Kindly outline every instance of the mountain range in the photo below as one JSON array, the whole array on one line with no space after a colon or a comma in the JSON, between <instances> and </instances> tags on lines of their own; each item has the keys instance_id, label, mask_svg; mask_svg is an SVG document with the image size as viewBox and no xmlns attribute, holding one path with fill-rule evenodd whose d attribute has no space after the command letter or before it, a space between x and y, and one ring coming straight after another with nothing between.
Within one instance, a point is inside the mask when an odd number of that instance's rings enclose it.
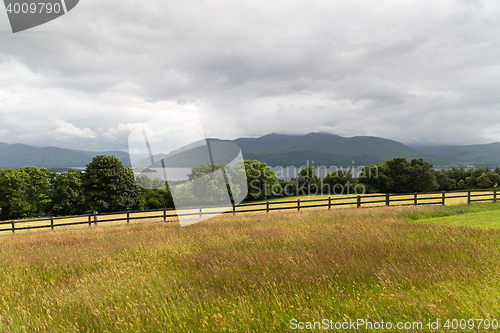
<instances>
[{"instance_id":1,"label":"mountain range","mask_svg":"<svg viewBox=\"0 0 500 333\"><path fill-rule=\"evenodd\" d=\"M114 155L122 161L125 165L130 165L129 156L127 152L119 151L93 152L53 147L40 148L22 144L12 144L0 143L0 168L18 168L22 166L34 166L42 168L71 168L84 167L91 162L93 157L101 154Z\"/></svg>"},{"instance_id":2,"label":"mountain range","mask_svg":"<svg viewBox=\"0 0 500 333\"><path fill-rule=\"evenodd\" d=\"M414 158L421 158L435 165L446 166L461 164L463 162L456 159L434 155L413 149L393 140L367 136L359 136L348 138L330 134L320 133L310 133L303 136L298 136L278 134L271 134L258 138L242 138L231 141L240 146L245 159L256 159L264 162L272 166L298 166L305 165L307 160L317 166L345 166L353 164L362 165L377 164L396 157L404 157L410 160Z\"/></svg>"},{"instance_id":3,"label":"mountain range","mask_svg":"<svg viewBox=\"0 0 500 333\"><path fill-rule=\"evenodd\" d=\"M419 145L411 146L413 148L431 154L450 158L463 161L468 161L476 166L487 166L494 167L500 164L500 145L499 141L494 143L486 144L479 144L459 146L446 145L428 146Z\"/></svg>"},{"instance_id":4,"label":"mountain range","mask_svg":"<svg viewBox=\"0 0 500 333\"><path fill-rule=\"evenodd\" d=\"M337 166L377 164L396 157L404 157L410 160L414 158L422 158L438 167L465 166L470 164L495 166L500 164L500 143L477 145L455 146L407 146L395 141L378 137L364 136L359 136L348 138L332 134L318 133L310 133L303 136L279 134L271 134L256 138L240 138L233 140L208 139L212 142L231 142L236 144L241 148L244 159L254 159L262 161L271 166L302 166L308 163L317 166ZM34 166L48 168L67 168L84 167L91 161L92 157L103 154L114 155L120 159L125 165L130 166L130 159L127 152L119 151L113 151L95 152L54 147L39 148L22 144L14 144L0 143L0 168L17 168L23 166Z\"/></svg>"}]
</instances>

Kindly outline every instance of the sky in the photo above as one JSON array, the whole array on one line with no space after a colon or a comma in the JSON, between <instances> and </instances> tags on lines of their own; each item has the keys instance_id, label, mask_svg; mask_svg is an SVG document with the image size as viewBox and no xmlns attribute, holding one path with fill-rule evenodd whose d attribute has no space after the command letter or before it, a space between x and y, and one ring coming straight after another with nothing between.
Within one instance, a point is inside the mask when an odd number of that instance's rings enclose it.
<instances>
[{"instance_id":1,"label":"sky","mask_svg":"<svg viewBox=\"0 0 500 333\"><path fill-rule=\"evenodd\" d=\"M410 144L474 144L500 141L500 2L473 0L384 0L372 1L290 0L256 1L239 0L183 1L161 0L138 1L82 0L73 10L53 21L26 31L12 34L5 9L0 7L0 142L21 143L42 147L51 146L98 151L127 149L127 138L136 127L159 116L165 111L182 113L185 108L197 108L205 136L226 139L263 136L270 133L301 134L325 132L348 137L365 135L382 137Z\"/></svg>"}]
</instances>

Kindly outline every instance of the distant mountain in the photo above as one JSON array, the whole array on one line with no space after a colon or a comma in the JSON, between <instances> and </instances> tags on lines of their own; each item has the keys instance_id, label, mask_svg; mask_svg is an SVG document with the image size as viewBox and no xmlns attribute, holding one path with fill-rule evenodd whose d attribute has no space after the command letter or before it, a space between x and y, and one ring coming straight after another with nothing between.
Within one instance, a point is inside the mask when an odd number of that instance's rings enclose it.
<instances>
[{"instance_id":1,"label":"distant mountain","mask_svg":"<svg viewBox=\"0 0 500 333\"><path fill-rule=\"evenodd\" d=\"M418 145L413 145L410 147L435 155L450 158L461 160L465 162L465 164L473 164L478 167L481 166L488 166L492 167L500 165L500 143L498 142L488 144L462 145L459 146L445 145L432 146Z\"/></svg>"},{"instance_id":2,"label":"distant mountain","mask_svg":"<svg viewBox=\"0 0 500 333\"><path fill-rule=\"evenodd\" d=\"M231 140L208 139L212 142L232 142L241 147L244 159L254 159L262 161L271 166L294 166L299 167L308 163L315 166L329 166L345 167L353 163L357 166L362 165L377 164L396 157L404 157L408 159L421 158L437 166L452 166L461 165L467 162L458 157L439 155L413 149L395 141L376 137L362 136L347 138L336 135L320 133L311 133L302 136L271 134L258 138L242 138ZM21 144L0 144L0 168L17 168L23 166L33 166L51 168L85 167L91 161L92 157L103 154L116 155L125 165L130 166L130 159L128 153L120 151L94 152L59 148L55 147L38 148ZM200 160L207 160L203 154L203 147L192 148L197 144L181 148L173 154L169 154L165 161L166 167L184 167L195 164ZM234 151L224 148L216 155L226 157L235 156ZM144 155L144 166L149 166L149 157ZM166 155L159 155L154 160L158 160ZM157 168L162 164L156 163Z\"/></svg>"},{"instance_id":3,"label":"distant mountain","mask_svg":"<svg viewBox=\"0 0 500 333\"><path fill-rule=\"evenodd\" d=\"M410 148L398 142L392 140L368 136L359 136L347 138L336 135L320 133L312 133L302 136L298 136L278 134L271 134L258 138L242 138L231 141L240 146L245 159L256 159L267 163L272 166L301 166L314 161L314 166L344 166L351 165L353 160L356 165L377 164L396 157L404 157L408 159L421 158L437 166L447 166L463 164L460 160L447 157L438 156Z\"/></svg>"},{"instance_id":4,"label":"distant mountain","mask_svg":"<svg viewBox=\"0 0 500 333\"><path fill-rule=\"evenodd\" d=\"M59 148L55 147L39 148L21 144L14 144L4 146L0 144L0 168L18 168L22 166L33 166L49 168L59 168L84 167L91 162L93 157L101 154L114 155L118 157L126 165L130 165L128 153L119 151L97 152L92 152L77 150Z\"/></svg>"}]
</instances>

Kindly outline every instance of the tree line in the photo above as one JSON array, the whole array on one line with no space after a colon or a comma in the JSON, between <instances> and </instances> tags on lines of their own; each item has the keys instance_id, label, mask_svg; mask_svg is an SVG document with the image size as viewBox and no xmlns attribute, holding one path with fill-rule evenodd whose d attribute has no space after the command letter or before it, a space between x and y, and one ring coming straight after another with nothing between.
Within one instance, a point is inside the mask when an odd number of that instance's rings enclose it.
<instances>
[{"instance_id":1,"label":"tree line","mask_svg":"<svg viewBox=\"0 0 500 333\"><path fill-rule=\"evenodd\" d=\"M168 183L159 178L151 179L144 175L135 177L131 168L124 166L120 160L113 156L101 155L93 158L92 162L88 164L84 172L72 169L58 174L50 172L46 169L34 167L23 167L16 170L10 169L0 169L0 220L52 215L57 216L82 214L95 211L104 212L131 210L146 210L174 208L174 203ZM254 160L245 160L237 167L245 169L248 192L245 201L262 200L276 197L300 195L330 194L405 193L441 191L496 187L500 182L500 169L491 170L484 168L465 170L461 168L437 171L433 170L432 165L422 159L415 159L408 161L404 158L395 158L376 165L365 166L359 174L353 175L352 169L340 169L333 171L324 178L317 177L314 167L309 166L299 171L296 178L289 180L280 180L265 162ZM187 182L183 182L183 188L189 188L191 182L226 166L225 164L207 164L193 168Z\"/></svg>"},{"instance_id":2,"label":"tree line","mask_svg":"<svg viewBox=\"0 0 500 333\"><path fill-rule=\"evenodd\" d=\"M92 162L88 164L84 172L72 169L66 172L58 174L50 172L46 169L30 166L17 169L0 169L0 216L1 220L51 215L57 216L66 215L75 215L93 211L106 212L123 210L139 206L141 199L141 192L135 181L132 169L124 167L121 161L114 156L101 155L93 158Z\"/></svg>"}]
</instances>

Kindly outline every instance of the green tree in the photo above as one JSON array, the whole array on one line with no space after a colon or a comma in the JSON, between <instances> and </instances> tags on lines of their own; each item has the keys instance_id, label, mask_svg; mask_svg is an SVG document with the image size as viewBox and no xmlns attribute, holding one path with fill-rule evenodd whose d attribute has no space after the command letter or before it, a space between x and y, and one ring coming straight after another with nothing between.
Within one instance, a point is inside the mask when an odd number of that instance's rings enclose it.
<instances>
[{"instance_id":1,"label":"green tree","mask_svg":"<svg viewBox=\"0 0 500 333\"><path fill-rule=\"evenodd\" d=\"M354 192L354 188L356 181L352 176L351 170L344 170L340 169L342 170L337 170L333 171L324 178L322 183L323 185L323 189L325 193L340 194L351 194Z\"/></svg>"},{"instance_id":2,"label":"green tree","mask_svg":"<svg viewBox=\"0 0 500 333\"><path fill-rule=\"evenodd\" d=\"M299 172L297 176L298 194L318 194L321 192L320 183L320 178L316 174L315 170L313 166L308 166Z\"/></svg>"},{"instance_id":3,"label":"green tree","mask_svg":"<svg viewBox=\"0 0 500 333\"><path fill-rule=\"evenodd\" d=\"M492 187L493 183L488 176L488 174L486 173L484 173L476 179L476 185L480 188L488 188Z\"/></svg>"},{"instance_id":4,"label":"green tree","mask_svg":"<svg viewBox=\"0 0 500 333\"><path fill-rule=\"evenodd\" d=\"M87 165L83 178L84 191L87 199L88 208L95 211L120 211L134 207L138 204L140 197L140 191L135 182L133 171L129 167L125 168L120 160L114 156L100 155L93 158L92 162Z\"/></svg>"},{"instance_id":5,"label":"green tree","mask_svg":"<svg viewBox=\"0 0 500 333\"><path fill-rule=\"evenodd\" d=\"M280 195L285 196L295 196L297 193L297 183L296 179L292 179L290 180L283 180L279 181L279 186L275 186L275 192L276 196Z\"/></svg>"},{"instance_id":6,"label":"green tree","mask_svg":"<svg viewBox=\"0 0 500 333\"><path fill-rule=\"evenodd\" d=\"M455 189L457 185L457 183L455 179L449 177L448 173L446 171L442 170L435 173L436 179L436 181L439 187L438 190L443 191L450 191Z\"/></svg>"},{"instance_id":7,"label":"green tree","mask_svg":"<svg viewBox=\"0 0 500 333\"><path fill-rule=\"evenodd\" d=\"M430 192L438 190L439 186L436 180L436 177L433 169L432 168L433 165L425 161L421 158L417 159L412 159L411 163L411 186L408 188L413 192Z\"/></svg>"},{"instance_id":8,"label":"green tree","mask_svg":"<svg viewBox=\"0 0 500 333\"><path fill-rule=\"evenodd\" d=\"M152 189L168 189L168 184L164 179L157 177L155 177L152 182Z\"/></svg>"},{"instance_id":9,"label":"green tree","mask_svg":"<svg viewBox=\"0 0 500 333\"><path fill-rule=\"evenodd\" d=\"M153 187L153 182L148 176L143 174L136 177L136 183L140 188L147 189L152 189Z\"/></svg>"},{"instance_id":10,"label":"green tree","mask_svg":"<svg viewBox=\"0 0 500 333\"><path fill-rule=\"evenodd\" d=\"M171 194L169 188L165 189L158 189L154 190L148 189L143 190L142 196L139 203L139 209L144 210L162 209L169 208L175 208Z\"/></svg>"},{"instance_id":11,"label":"green tree","mask_svg":"<svg viewBox=\"0 0 500 333\"><path fill-rule=\"evenodd\" d=\"M263 162L255 160L244 160L248 190L247 200L259 200L271 196L275 193L281 193L281 188L275 173Z\"/></svg>"},{"instance_id":12,"label":"green tree","mask_svg":"<svg viewBox=\"0 0 500 333\"><path fill-rule=\"evenodd\" d=\"M50 188L50 180L52 175L45 169L40 169L36 167L28 166L30 167L22 167L15 171L11 170L3 171L0 178L0 205L2 209L2 218L20 218L38 216L47 214L51 205Z\"/></svg>"},{"instance_id":13,"label":"green tree","mask_svg":"<svg viewBox=\"0 0 500 333\"><path fill-rule=\"evenodd\" d=\"M222 169L227 165L227 163L215 164L207 163L192 167L191 172L188 176L189 180L192 180L206 176L217 170Z\"/></svg>"},{"instance_id":14,"label":"green tree","mask_svg":"<svg viewBox=\"0 0 500 333\"><path fill-rule=\"evenodd\" d=\"M372 165L364 167L363 171L356 182L365 186L367 193L407 193L433 191L437 190L439 186L431 164L421 159L413 159L410 163L405 158L394 158L376 166Z\"/></svg>"},{"instance_id":15,"label":"green tree","mask_svg":"<svg viewBox=\"0 0 500 333\"><path fill-rule=\"evenodd\" d=\"M388 168L386 188L386 192L399 193L403 193L414 192L412 167L410 163L404 158L394 158L386 162Z\"/></svg>"},{"instance_id":16,"label":"green tree","mask_svg":"<svg viewBox=\"0 0 500 333\"><path fill-rule=\"evenodd\" d=\"M373 165L365 166L357 180L357 183L362 184L365 188L367 193L383 193L387 192L388 171L388 167L385 162L377 165Z\"/></svg>"},{"instance_id":17,"label":"green tree","mask_svg":"<svg viewBox=\"0 0 500 333\"><path fill-rule=\"evenodd\" d=\"M85 212L85 198L83 184L83 175L81 171L70 169L68 171L55 176L52 181L52 209L54 214L59 215L71 215L83 213Z\"/></svg>"},{"instance_id":18,"label":"green tree","mask_svg":"<svg viewBox=\"0 0 500 333\"><path fill-rule=\"evenodd\" d=\"M475 188L476 186L476 179L474 177L470 176L465 178L465 188L470 189Z\"/></svg>"}]
</instances>

